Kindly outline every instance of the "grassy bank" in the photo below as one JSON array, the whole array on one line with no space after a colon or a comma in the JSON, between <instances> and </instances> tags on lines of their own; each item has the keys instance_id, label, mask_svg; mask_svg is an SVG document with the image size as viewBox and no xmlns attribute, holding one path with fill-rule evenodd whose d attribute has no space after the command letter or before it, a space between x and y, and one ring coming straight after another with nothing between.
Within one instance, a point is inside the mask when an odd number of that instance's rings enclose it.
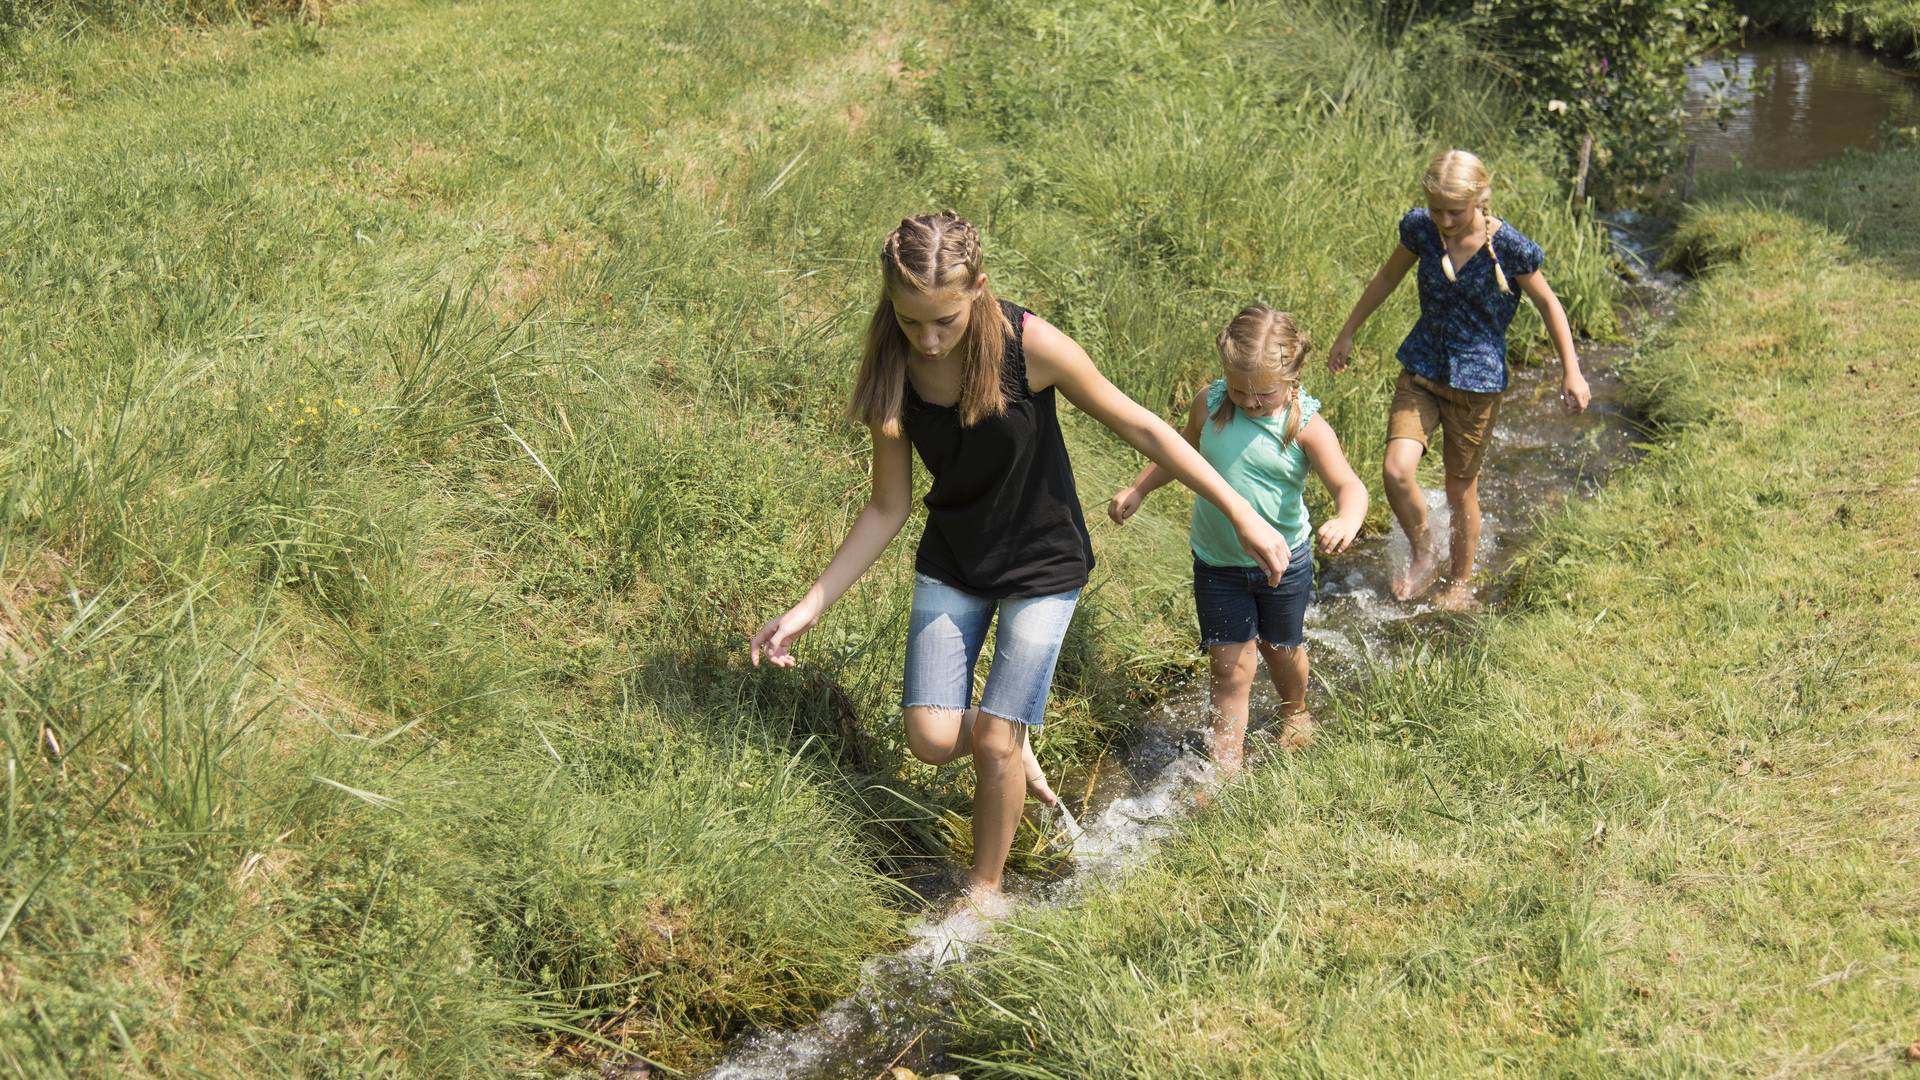
<instances>
[{"instance_id":1,"label":"grassy bank","mask_svg":"<svg viewBox=\"0 0 1920 1080\"><path fill-rule=\"evenodd\" d=\"M1920 154L1910 150L1710 194L1682 225L1676 251L1705 274L1679 317L1626 373L1663 433L1657 448L1599 497L1556 515L1523 565L1517 611L1486 620L1477 646L1436 653L1336 692L1339 725L1312 754L1260 768L1185 829L1146 873L1074 910L1025 918L973 972L962 1053L982 1060L981 1076L1076 1077L1359 1075L1876 1075L1898 1071L1919 1014L1920 834L1920 617L1913 537L1920 534L1920 456L1910 436L1920 355L1920 211L1908 187Z\"/></svg>"},{"instance_id":2,"label":"grassy bank","mask_svg":"<svg viewBox=\"0 0 1920 1080\"><path fill-rule=\"evenodd\" d=\"M818 570L864 494L863 437L839 416L873 286L874 244L902 214L950 203L984 223L998 286L1073 330L1128 389L1168 409L1202 377L1215 324L1255 296L1296 308L1325 342L1391 238L1426 153L1443 141L1480 144L1501 171L1500 212L1542 240L1569 305L1604 330L1610 296L1602 257L1527 149L1501 142L1498 105L1431 81L1468 46L1443 34L1395 54L1338 6L1093 3L1051 15L1014 7L775 4L723 21L705 4L391 2L343 6L326 25L50 37L0 76L0 286L0 729L7 741L5 833L0 833L0 1066L24 1076L194 1072L455 1075L546 1069L552 1048L618 1043L688 1068L743 1025L795 1023L839 992L903 919L883 872L945 854L943 834L918 806L965 806L968 775L908 763L893 718L912 534L804 645L797 673L744 671L744 637ZM1103 568L1069 651L1043 755L1062 761L1123 727L1137 701L1192 663L1179 558L1185 501L1169 497L1127 534L1096 530ZM1375 376L1332 393L1329 411L1368 470L1404 297L1368 329ZM1108 436L1075 419L1069 432L1090 510L1137 464Z\"/></svg>"},{"instance_id":3,"label":"grassy bank","mask_svg":"<svg viewBox=\"0 0 1920 1080\"><path fill-rule=\"evenodd\" d=\"M1756 21L1763 29L1826 39L1838 39L1865 45L1911 63L1920 63L1920 3L1915 0L1736 0L1735 7Z\"/></svg>"}]
</instances>

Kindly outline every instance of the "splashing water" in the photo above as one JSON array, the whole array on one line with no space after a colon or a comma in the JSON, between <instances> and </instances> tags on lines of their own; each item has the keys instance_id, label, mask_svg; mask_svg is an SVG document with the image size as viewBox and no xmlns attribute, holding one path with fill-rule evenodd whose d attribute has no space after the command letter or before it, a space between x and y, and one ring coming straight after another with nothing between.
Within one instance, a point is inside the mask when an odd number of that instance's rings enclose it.
<instances>
[{"instance_id":1,"label":"splashing water","mask_svg":"<svg viewBox=\"0 0 1920 1080\"><path fill-rule=\"evenodd\" d=\"M1000 915L960 902L912 927L904 950L868 962L856 990L802 1030L758 1032L739 1040L707 1080L804 1080L878 1075L903 1062L919 1068L939 1061L941 1018L951 999L939 972L988 937ZM1585 415L1567 416L1562 409L1557 365L1516 370L1502 407L1481 486L1482 527L1475 572L1495 582L1484 592L1498 594L1498 577L1516 554L1511 538L1543 510L1564 497L1593 495L1615 467L1632 459L1641 431L1623 401L1615 366L1627 356L1624 347L1586 347L1581 352L1595 400ZM1086 788L1078 819L1062 802L1054 831L1073 849L1072 873L1054 884L1009 883L1008 909L1029 910L1067 905L1093 885L1122 875L1149 854L1215 779L1215 768L1203 752L1207 699L1204 685L1178 692L1150 714L1123 746L1092 764L1085 782L1060 785ZM1367 665L1387 665L1424 636L1437 613L1426 601L1393 601L1388 584L1410 555L1408 540L1397 527L1386 536L1370 537L1319 568L1306 633L1313 651L1313 681L1321 687L1344 680ZM1639 278L1641 319L1670 313L1674 284L1647 271ZM1450 515L1442 492L1428 490L1429 527L1435 537L1447 538ZM1251 714L1257 720L1278 710L1270 682L1257 680ZM1641 253L1624 241L1647 231L1648 222L1613 224L1628 260Z\"/></svg>"}]
</instances>

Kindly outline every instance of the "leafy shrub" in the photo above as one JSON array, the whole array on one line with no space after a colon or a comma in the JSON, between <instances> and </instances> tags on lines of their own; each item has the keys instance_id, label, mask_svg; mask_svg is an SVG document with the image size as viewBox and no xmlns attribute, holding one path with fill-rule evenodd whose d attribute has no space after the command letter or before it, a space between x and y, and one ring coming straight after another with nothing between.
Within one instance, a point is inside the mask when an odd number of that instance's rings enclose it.
<instances>
[{"instance_id":1,"label":"leafy shrub","mask_svg":"<svg viewBox=\"0 0 1920 1080\"><path fill-rule=\"evenodd\" d=\"M1387 8L1387 18L1404 18L1406 38L1415 45L1441 21L1463 20L1482 45L1487 63L1517 102L1524 122L1555 137L1571 173L1587 136L1594 137L1589 186L1602 196L1623 196L1669 175L1678 163L1687 67L1732 38L1739 22L1730 8L1703 0L1661 0L1621 3L1604 0L1446 0L1433 4L1402 4Z\"/></svg>"}]
</instances>

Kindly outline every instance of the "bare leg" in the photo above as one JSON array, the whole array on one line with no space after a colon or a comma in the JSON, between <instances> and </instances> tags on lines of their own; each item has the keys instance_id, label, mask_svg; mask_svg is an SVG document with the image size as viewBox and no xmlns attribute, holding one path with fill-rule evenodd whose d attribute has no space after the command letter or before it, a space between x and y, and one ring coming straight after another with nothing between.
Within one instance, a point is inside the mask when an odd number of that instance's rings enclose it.
<instances>
[{"instance_id":1,"label":"bare leg","mask_svg":"<svg viewBox=\"0 0 1920 1080\"><path fill-rule=\"evenodd\" d=\"M1022 732L1022 762L1024 775L1028 792L1044 806L1052 807L1058 805L1059 800L1057 795L1051 788L1042 770L1033 747L1030 732L1025 725L1020 725Z\"/></svg>"},{"instance_id":2,"label":"bare leg","mask_svg":"<svg viewBox=\"0 0 1920 1080\"><path fill-rule=\"evenodd\" d=\"M1388 441L1384 462L1384 485L1391 507L1410 544L1410 562L1405 575L1396 577L1392 583L1392 592L1397 599L1406 600L1417 596L1430 586L1438 571L1438 560L1429 531L1425 496L1418 484L1416 471L1424 449L1418 441L1408 438L1395 438Z\"/></svg>"},{"instance_id":3,"label":"bare leg","mask_svg":"<svg viewBox=\"0 0 1920 1080\"><path fill-rule=\"evenodd\" d=\"M968 882L969 892L1000 893L1005 863L1026 796L1022 750L1025 744L1025 726L988 713L977 713L973 728L973 764L976 776L973 824L974 859Z\"/></svg>"},{"instance_id":4,"label":"bare leg","mask_svg":"<svg viewBox=\"0 0 1920 1080\"><path fill-rule=\"evenodd\" d=\"M1280 712L1283 716L1304 709L1309 669L1308 653L1305 645L1289 649L1272 646L1262 642L1259 649L1267 664L1270 675L1281 700Z\"/></svg>"},{"instance_id":5,"label":"bare leg","mask_svg":"<svg viewBox=\"0 0 1920 1080\"><path fill-rule=\"evenodd\" d=\"M1280 745L1284 750L1303 749L1313 737L1314 723L1305 705L1309 666L1308 652L1305 645L1289 649L1274 647L1261 643L1261 652L1266 661L1270 675L1281 700L1280 712L1281 720Z\"/></svg>"},{"instance_id":6,"label":"bare leg","mask_svg":"<svg viewBox=\"0 0 1920 1080\"><path fill-rule=\"evenodd\" d=\"M1480 509L1476 478L1462 483L1449 478L1446 482L1446 494L1451 514L1450 543L1450 582L1435 601L1441 605L1456 608L1470 606L1473 600L1472 573L1480 532Z\"/></svg>"},{"instance_id":7,"label":"bare leg","mask_svg":"<svg viewBox=\"0 0 1920 1080\"><path fill-rule=\"evenodd\" d=\"M904 711L907 742L910 750L918 760L931 765L944 765L969 755L972 751L975 710L941 709L917 706Z\"/></svg>"},{"instance_id":8,"label":"bare leg","mask_svg":"<svg viewBox=\"0 0 1920 1080\"><path fill-rule=\"evenodd\" d=\"M972 754L976 709L963 711L915 707L905 710L908 747L918 760L931 765L946 765ZM1028 790L1045 806L1056 806L1059 798L1051 789L1041 769L1029 740L1022 740L1023 771Z\"/></svg>"},{"instance_id":9,"label":"bare leg","mask_svg":"<svg viewBox=\"0 0 1920 1080\"><path fill-rule=\"evenodd\" d=\"M1247 724L1251 686L1257 667L1259 653L1252 642L1209 646L1210 672L1210 711L1212 718L1212 752L1218 775L1222 780L1240 771L1244 758L1244 738Z\"/></svg>"}]
</instances>

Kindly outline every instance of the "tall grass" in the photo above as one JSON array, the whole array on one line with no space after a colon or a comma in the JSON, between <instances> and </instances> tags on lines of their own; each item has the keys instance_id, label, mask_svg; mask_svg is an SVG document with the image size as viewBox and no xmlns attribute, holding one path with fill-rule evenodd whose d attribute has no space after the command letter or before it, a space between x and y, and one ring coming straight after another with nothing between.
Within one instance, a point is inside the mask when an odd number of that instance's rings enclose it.
<instances>
[{"instance_id":1,"label":"tall grass","mask_svg":"<svg viewBox=\"0 0 1920 1080\"><path fill-rule=\"evenodd\" d=\"M865 494L864 439L840 414L872 283L872 245L901 215L949 201L986 225L997 286L1078 334L1127 389L1168 410L1205 374L1213 324L1253 295L1294 306L1324 340L1391 239L1429 148L1471 141L1501 168L1501 212L1547 244L1556 281L1590 327L1606 327L1605 267L1530 149L1501 143L1498 107L1471 92L1435 94L1417 74L1430 58L1393 52L1343 9L1287 4L1016 8L763 5L737 19L700 4L569 3L352 5L325 26L40 37L0 81L0 185L0 398L0 706L8 795L0 884L0 1064L18 1075L188 1071L487 1076L614 1043L681 1069L743 1027L792 1022L848 987L862 959L898 934L902 906L881 871L947 854L941 812L967 805L969 774L912 764L893 718L911 536L806 640L797 672L746 671L739 645L823 564ZM1184 501L1170 494L1125 535L1095 530L1103 568L1070 640L1042 755L1058 764L1123 731L1137 702L1192 665L1179 560ZM1368 330L1369 374L1321 393L1363 468L1376 441L1390 347L1411 311L1404 296ZM1070 438L1090 511L1137 463L1103 430L1072 420Z\"/></svg>"}]
</instances>

